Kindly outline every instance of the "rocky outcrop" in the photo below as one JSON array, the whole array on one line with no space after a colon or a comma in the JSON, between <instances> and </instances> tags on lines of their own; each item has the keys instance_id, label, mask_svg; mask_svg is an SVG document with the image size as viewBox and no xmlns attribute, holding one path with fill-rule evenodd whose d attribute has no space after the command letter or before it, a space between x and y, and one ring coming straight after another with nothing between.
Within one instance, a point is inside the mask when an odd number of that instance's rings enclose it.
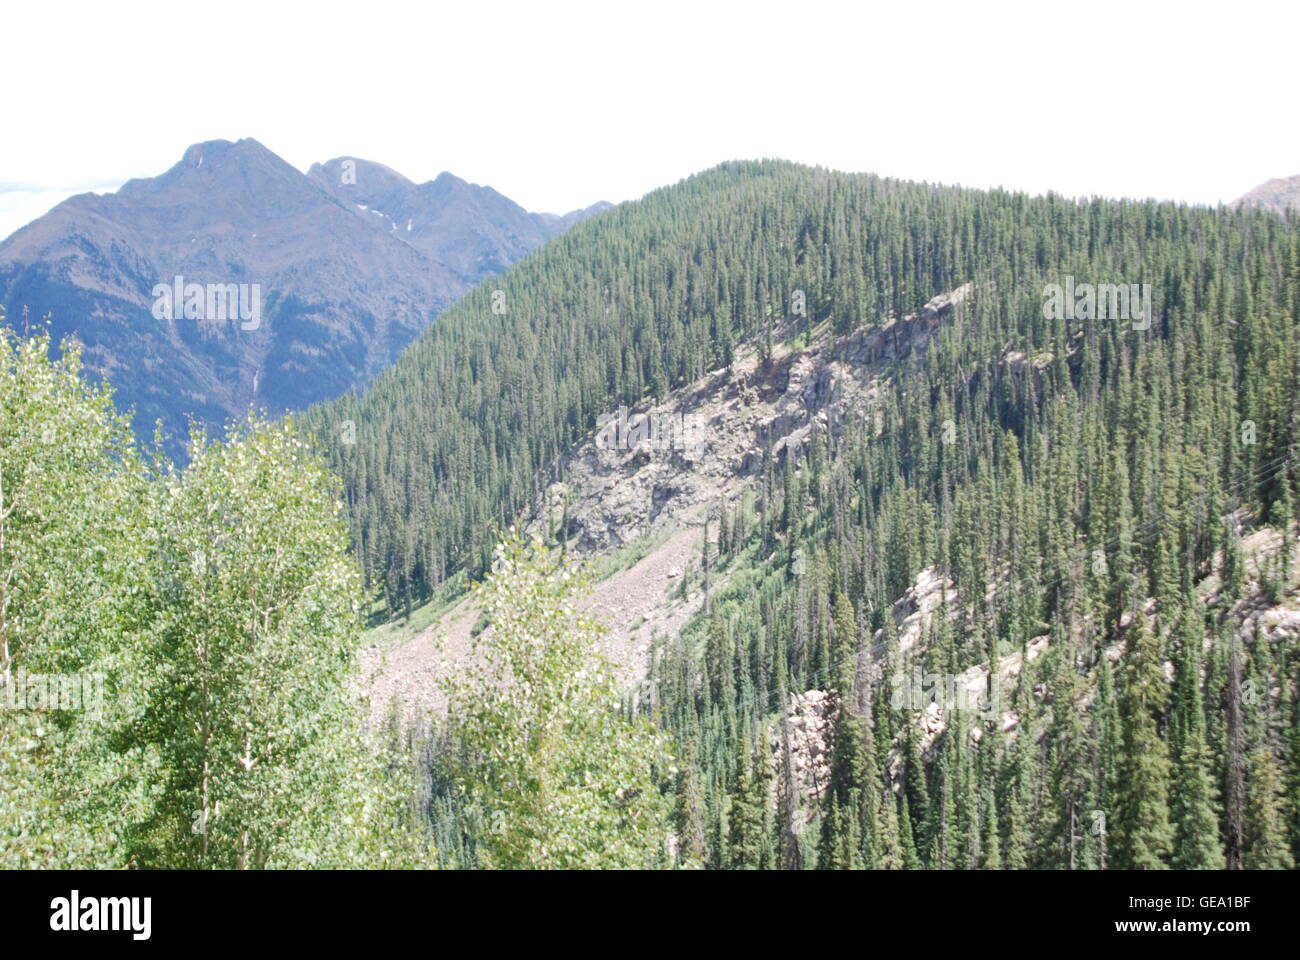
<instances>
[{"instance_id":1,"label":"rocky outcrop","mask_svg":"<svg viewBox=\"0 0 1300 960\"><path fill-rule=\"evenodd\" d=\"M773 778L774 800L778 801L784 796L783 755L788 741L790 760L791 778L798 795L795 805L805 823L816 813L816 805L829 787L832 740L838 711L836 697L825 691L814 689L790 696L785 715L771 732L772 769L778 774Z\"/></svg>"},{"instance_id":2,"label":"rocky outcrop","mask_svg":"<svg viewBox=\"0 0 1300 960\"><path fill-rule=\"evenodd\" d=\"M548 489L547 514L530 518L534 531L565 516L570 547L590 555L621 547L692 515L702 522L709 509L759 486L767 449L778 467L791 455L800 463L814 434L839 438L852 423L879 431L878 410L895 362L919 362L940 323L973 295L970 283L934 298L915 314L863 327L838 340L820 341L802 350L779 349L764 363L751 351L742 351L729 369L713 370L692 386L676 391L658 405L648 401L630 409L609 411L610 422L627 423L628 430L598 432L553 467L558 480Z\"/></svg>"}]
</instances>

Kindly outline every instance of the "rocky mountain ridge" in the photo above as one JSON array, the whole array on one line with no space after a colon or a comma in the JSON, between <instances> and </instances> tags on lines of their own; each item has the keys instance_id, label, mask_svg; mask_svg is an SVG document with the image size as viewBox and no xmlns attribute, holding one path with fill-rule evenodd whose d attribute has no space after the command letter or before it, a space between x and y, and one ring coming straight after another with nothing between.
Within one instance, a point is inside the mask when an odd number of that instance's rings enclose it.
<instances>
[{"instance_id":1,"label":"rocky mountain ridge","mask_svg":"<svg viewBox=\"0 0 1300 960\"><path fill-rule=\"evenodd\" d=\"M0 299L11 327L32 329L46 322L56 345L69 335L80 340L88 372L111 379L120 407L134 406L136 434L148 438L158 418L177 447L191 417L212 430L256 407L275 414L306 407L360 386L391 362L437 314L477 284L589 214L579 210L561 217L530 214L493 190L446 175L419 187L380 164L339 158L303 174L254 139L194 143L171 169L156 177L128 181L116 193L75 195L0 243ZM239 293L256 293L257 318L235 323L221 298L231 284ZM382 197L407 230L377 214L361 197ZM189 287L183 304L159 304L159 289ZM330 184L333 171L351 183Z\"/></svg>"}]
</instances>

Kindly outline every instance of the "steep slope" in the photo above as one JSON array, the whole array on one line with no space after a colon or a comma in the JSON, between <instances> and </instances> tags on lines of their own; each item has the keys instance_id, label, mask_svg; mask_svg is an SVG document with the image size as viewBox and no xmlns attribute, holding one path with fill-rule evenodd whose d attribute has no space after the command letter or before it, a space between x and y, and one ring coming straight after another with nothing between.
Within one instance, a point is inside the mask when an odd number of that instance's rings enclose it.
<instances>
[{"instance_id":1,"label":"steep slope","mask_svg":"<svg viewBox=\"0 0 1300 960\"><path fill-rule=\"evenodd\" d=\"M539 228L516 237L517 206L494 194L498 202L475 210L448 202L424 225L419 246L372 222L381 219L337 198L252 139L195 144L172 169L155 178L129 181L116 194L74 196L0 244L0 299L13 326L36 323L48 315L56 341L73 332L83 342L88 369L114 383L119 404L136 406L136 432L147 436L159 417L173 438L184 438L187 416L216 427L254 405L276 413L328 399L362 383L386 366L437 314L485 276L509 264L550 235ZM158 310L157 285L172 286L178 276L188 283L256 286L258 318L236 322L207 302L188 319L182 308ZM481 249L503 233L516 241L485 258ZM369 163L370 180L386 168Z\"/></svg>"},{"instance_id":2,"label":"steep slope","mask_svg":"<svg viewBox=\"0 0 1300 960\"><path fill-rule=\"evenodd\" d=\"M357 556L397 611L455 571L481 571L498 527L519 522L607 574L596 593L639 706L673 733L681 758L682 861L716 867L1062 868L1285 867L1300 848L1300 827L1280 815L1300 799L1295 503L1300 502L1300 224L1259 210L1044 198L948 189L765 163L725 165L581 225L535 254L443 315L368 392L310 412L328 454L345 477ZM416 709L442 666L425 647L437 628L397 649L377 689ZM467 603L444 619L452 662L480 619Z\"/></svg>"},{"instance_id":3,"label":"steep slope","mask_svg":"<svg viewBox=\"0 0 1300 960\"><path fill-rule=\"evenodd\" d=\"M550 542L563 542L570 555L591 563L598 579L587 602L609 625L604 648L630 690L645 683L654 648L671 644L702 609L708 592L727 586L732 572L724 568L710 579L703 570L705 536L712 556L717 556L719 511L752 512L763 491L765 458L795 457L821 434L839 441L854 424L876 420L885 408L884 397L900 364L919 365L935 333L973 293L969 286L934 298L914 315L861 328L834 345L821 340L800 350L778 343L770 363L762 363L753 348L741 348L730 367L715 369L656 403L647 400L626 412L627 423L652 422L666 426L660 435L610 447L589 436L563 455L557 472L565 478L547 488L541 508L521 519L529 534ZM421 716L442 707L436 677L465 658L478 611L469 597L447 609L434 623L392 648L371 647L365 659L376 720L396 701L405 717ZM666 425L687 428L671 434Z\"/></svg>"},{"instance_id":4,"label":"steep slope","mask_svg":"<svg viewBox=\"0 0 1300 960\"><path fill-rule=\"evenodd\" d=\"M336 467L347 480L358 552L367 574L395 607L421 599L457 568L481 569L490 554L493 531L540 503L564 452L593 429L598 416L660 396L731 360L737 344L748 339L763 356L782 323L805 335L824 323L837 335L914 312L933 296L971 282L997 286L963 339L944 350L983 373L974 383L1018 396L1028 385L1022 370L1044 363L1054 385L1069 377L1096 378L1103 356L1131 355L1138 324L1120 320L1071 328L1064 318L1044 319L1044 288L1075 276L1097 282L1150 282L1181 266L1189 247L1253 230L1247 244L1267 248L1270 259L1289 255L1282 225L1256 211L1211 211L1166 204L1088 203L919 185L773 163L727 164L580 225L502 276L499 301L482 289L451 310L360 398L348 397L310 414ZM1156 285L1156 336L1168 336L1171 319L1228 302L1233 320L1248 307L1226 283L1225 254L1217 249L1199 264L1200 288ZM1089 346L1083 371L1069 365L1081 329Z\"/></svg>"}]
</instances>

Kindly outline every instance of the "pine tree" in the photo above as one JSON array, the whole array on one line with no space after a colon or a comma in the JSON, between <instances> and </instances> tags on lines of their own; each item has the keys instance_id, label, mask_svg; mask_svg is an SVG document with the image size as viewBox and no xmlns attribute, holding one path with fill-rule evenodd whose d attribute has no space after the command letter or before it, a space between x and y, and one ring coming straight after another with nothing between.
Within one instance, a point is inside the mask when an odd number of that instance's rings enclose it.
<instances>
[{"instance_id":1,"label":"pine tree","mask_svg":"<svg viewBox=\"0 0 1300 960\"><path fill-rule=\"evenodd\" d=\"M703 867L707 856L705 829L706 812L702 786L698 772L698 750L696 740L693 736L687 742L683 755L683 769L680 775L675 816L675 827L679 840L678 862L685 868Z\"/></svg>"},{"instance_id":2,"label":"pine tree","mask_svg":"<svg viewBox=\"0 0 1300 960\"><path fill-rule=\"evenodd\" d=\"M877 806L877 826L876 833L879 838L880 853L877 865L879 869L890 870L899 870L909 866L909 859L905 853L903 840L900 834L900 821L897 801L891 789L885 788Z\"/></svg>"},{"instance_id":3,"label":"pine tree","mask_svg":"<svg viewBox=\"0 0 1300 960\"><path fill-rule=\"evenodd\" d=\"M999 837L998 822L996 804L991 791L985 791L982 800L982 804L984 811L983 832L981 844L982 857L979 864L980 868L988 870L1002 870L1001 847L1001 841Z\"/></svg>"},{"instance_id":4,"label":"pine tree","mask_svg":"<svg viewBox=\"0 0 1300 960\"><path fill-rule=\"evenodd\" d=\"M736 766L736 774L728 820L730 830L727 867L731 869L757 869L761 866L766 839L764 828L764 811L767 801L767 785L765 779L757 774L753 768L755 761L748 734L744 734Z\"/></svg>"},{"instance_id":5,"label":"pine tree","mask_svg":"<svg viewBox=\"0 0 1300 960\"><path fill-rule=\"evenodd\" d=\"M1169 821L1168 788L1170 769L1167 744L1158 731L1167 697L1163 668L1158 655L1158 644L1139 610L1129 630L1129 647L1125 654L1120 706L1124 754L1120 762L1115 821L1113 826L1112 865L1122 869L1165 869L1172 846L1173 830Z\"/></svg>"},{"instance_id":6,"label":"pine tree","mask_svg":"<svg viewBox=\"0 0 1300 960\"><path fill-rule=\"evenodd\" d=\"M1031 840L1024 794L1025 783L1027 776L1024 763L1022 738L1026 735L1022 729L1017 734L1007 752L1004 773L1001 781L1003 789L1002 808L1004 812L1002 851L1005 865L1008 869L1017 870L1025 869L1029 863L1029 851Z\"/></svg>"},{"instance_id":7,"label":"pine tree","mask_svg":"<svg viewBox=\"0 0 1300 960\"><path fill-rule=\"evenodd\" d=\"M1220 815L1211 765L1211 757L1204 733L1204 718L1200 690L1199 634L1193 632L1189 638L1195 645L1184 650L1179 679L1186 678L1188 696L1181 710L1185 725L1179 734L1171 811L1175 827L1175 836L1171 865L1178 869L1224 869L1225 863L1218 827Z\"/></svg>"},{"instance_id":8,"label":"pine tree","mask_svg":"<svg viewBox=\"0 0 1300 960\"><path fill-rule=\"evenodd\" d=\"M1243 865L1246 869L1294 869L1295 863L1288 841L1283 804L1280 795L1282 777L1271 751L1263 750L1254 755L1248 788Z\"/></svg>"}]
</instances>

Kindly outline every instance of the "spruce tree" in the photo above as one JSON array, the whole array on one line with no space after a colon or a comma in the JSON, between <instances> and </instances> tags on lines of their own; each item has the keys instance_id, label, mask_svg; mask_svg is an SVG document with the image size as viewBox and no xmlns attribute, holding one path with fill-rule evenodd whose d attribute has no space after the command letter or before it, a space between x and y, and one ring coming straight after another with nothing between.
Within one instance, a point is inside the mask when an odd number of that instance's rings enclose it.
<instances>
[{"instance_id":1,"label":"spruce tree","mask_svg":"<svg viewBox=\"0 0 1300 960\"><path fill-rule=\"evenodd\" d=\"M1243 866L1247 869L1293 869L1295 865L1287 835L1284 806L1281 796L1281 775L1271 751L1261 750L1253 757L1251 775L1248 783Z\"/></svg>"},{"instance_id":2,"label":"spruce tree","mask_svg":"<svg viewBox=\"0 0 1300 960\"><path fill-rule=\"evenodd\" d=\"M1159 730L1167 698L1164 670L1158 655L1158 643L1147 624L1145 616L1139 611L1129 629L1128 648L1125 653L1120 700L1120 720L1123 733L1123 756L1120 761L1115 815L1112 827L1111 866L1122 869L1165 869L1172 846L1173 836L1168 801L1170 770L1167 745Z\"/></svg>"}]
</instances>

